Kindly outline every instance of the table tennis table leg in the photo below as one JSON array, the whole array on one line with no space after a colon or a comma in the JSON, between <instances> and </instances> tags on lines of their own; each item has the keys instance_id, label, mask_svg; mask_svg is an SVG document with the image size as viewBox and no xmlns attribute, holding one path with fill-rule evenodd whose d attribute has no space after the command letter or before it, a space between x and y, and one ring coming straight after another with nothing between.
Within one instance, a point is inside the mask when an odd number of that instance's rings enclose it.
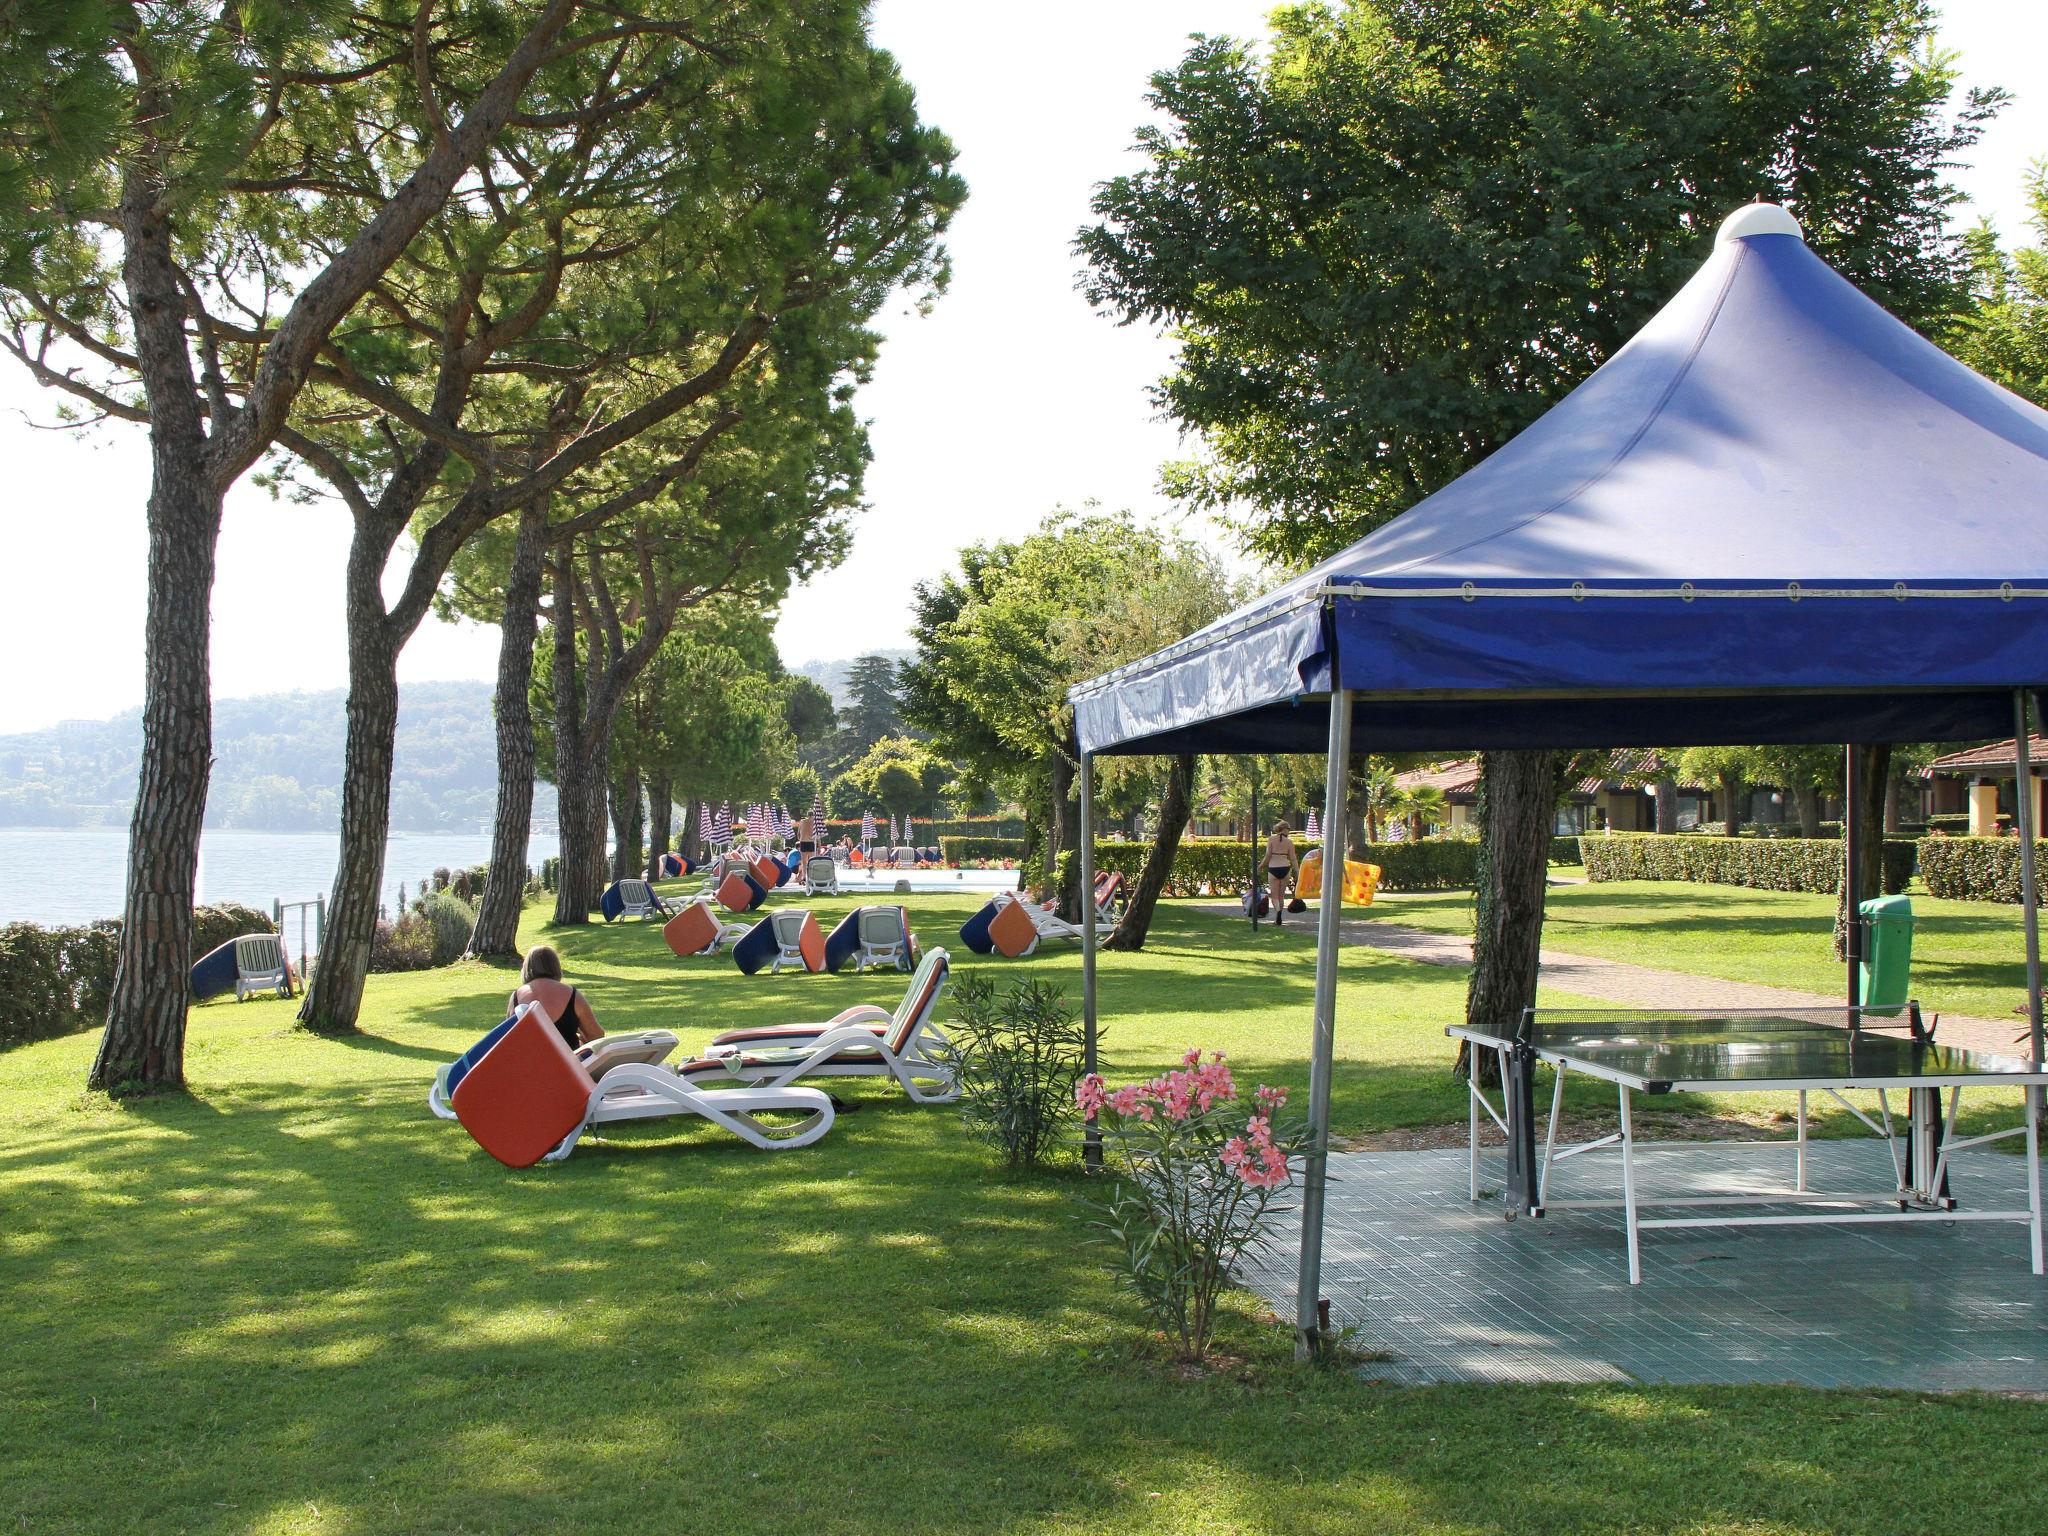
<instances>
[{"instance_id":1,"label":"table tennis table leg","mask_svg":"<svg viewBox=\"0 0 2048 1536\"><path fill-rule=\"evenodd\" d=\"M2043 1088L2035 1086L2027 1089L2025 1095L2026 1132L2025 1145L2028 1179L2032 1274L2044 1275L2043 1203L2040 1164L2039 1129L2042 1107Z\"/></svg>"},{"instance_id":2,"label":"table tennis table leg","mask_svg":"<svg viewBox=\"0 0 2048 1536\"><path fill-rule=\"evenodd\" d=\"M1480 1089L1476 1064L1469 1069L1468 1082L1468 1122L1469 1200L1475 1203L1479 1200L1479 1175ZM1475 1046L1470 1059L1476 1063L1477 1051Z\"/></svg>"},{"instance_id":3,"label":"table tennis table leg","mask_svg":"<svg viewBox=\"0 0 2048 1536\"><path fill-rule=\"evenodd\" d=\"M1630 1089L1624 1084L1618 1087L1622 1159L1623 1195L1630 1285L1640 1284L1639 1232L1633 1168L1633 1138Z\"/></svg>"},{"instance_id":4,"label":"table tennis table leg","mask_svg":"<svg viewBox=\"0 0 2048 1536\"><path fill-rule=\"evenodd\" d=\"M1798 1092L1796 1151L1796 1189L1802 1193L1808 1191L1808 1091L1801 1088Z\"/></svg>"}]
</instances>

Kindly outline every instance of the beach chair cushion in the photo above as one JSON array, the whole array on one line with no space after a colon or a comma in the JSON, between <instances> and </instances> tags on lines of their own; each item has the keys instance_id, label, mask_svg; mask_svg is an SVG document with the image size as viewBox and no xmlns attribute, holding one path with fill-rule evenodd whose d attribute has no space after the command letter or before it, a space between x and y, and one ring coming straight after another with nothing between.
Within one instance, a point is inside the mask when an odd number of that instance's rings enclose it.
<instances>
[{"instance_id":1,"label":"beach chair cushion","mask_svg":"<svg viewBox=\"0 0 2048 1536\"><path fill-rule=\"evenodd\" d=\"M694 901L687 904L663 925L663 936L675 955L686 957L702 954L713 948L720 936L721 924L705 902Z\"/></svg>"},{"instance_id":2,"label":"beach chair cushion","mask_svg":"<svg viewBox=\"0 0 2048 1536\"><path fill-rule=\"evenodd\" d=\"M517 1020L516 1013L496 1026L461 1055L446 1069L443 1092L451 1095L472 1067L498 1042Z\"/></svg>"},{"instance_id":3,"label":"beach chair cushion","mask_svg":"<svg viewBox=\"0 0 2048 1536\"><path fill-rule=\"evenodd\" d=\"M770 915L762 918L734 943L731 950L732 959L742 974L753 975L765 968L776 957L778 946L774 931L775 917Z\"/></svg>"},{"instance_id":4,"label":"beach chair cushion","mask_svg":"<svg viewBox=\"0 0 2048 1536\"><path fill-rule=\"evenodd\" d=\"M1016 958L1027 952L1037 941L1040 932L1025 903L1008 901L995 913L988 926L988 938L994 950L1007 957Z\"/></svg>"},{"instance_id":5,"label":"beach chair cushion","mask_svg":"<svg viewBox=\"0 0 2048 1536\"><path fill-rule=\"evenodd\" d=\"M994 953L994 943L990 936L991 923L999 911L999 904L991 900L978 910L959 930L961 942L972 952L984 955ZM1014 902L1000 905L1015 905Z\"/></svg>"},{"instance_id":6,"label":"beach chair cushion","mask_svg":"<svg viewBox=\"0 0 2048 1536\"><path fill-rule=\"evenodd\" d=\"M780 884L785 874L777 862L763 854L752 862L752 875L764 890L772 890Z\"/></svg>"},{"instance_id":7,"label":"beach chair cushion","mask_svg":"<svg viewBox=\"0 0 2048 1536\"><path fill-rule=\"evenodd\" d=\"M860 945L860 914L864 909L856 908L845 916L825 939L824 958L827 970L837 972L858 953Z\"/></svg>"},{"instance_id":8,"label":"beach chair cushion","mask_svg":"<svg viewBox=\"0 0 2048 1536\"><path fill-rule=\"evenodd\" d=\"M601 893L599 907L605 922L610 923L623 915L624 903L619 887L619 883L615 881Z\"/></svg>"},{"instance_id":9,"label":"beach chair cushion","mask_svg":"<svg viewBox=\"0 0 2048 1536\"><path fill-rule=\"evenodd\" d=\"M749 873L736 869L726 875L717 890L717 899L727 910L738 913L750 911L761 905L766 899L766 888Z\"/></svg>"},{"instance_id":10,"label":"beach chair cushion","mask_svg":"<svg viewBox=\"0 0 2048 1536\"><path fill-rule=\"evenodd\" d=\"M543 1008L529 1007L508 1025L504 1033L467 1072L448 1098L457 1118L486 1152L508 1167L523 1168L537 1163L584 1122L594 1083L574 1057Z\"/></svg>"}]
</instances>

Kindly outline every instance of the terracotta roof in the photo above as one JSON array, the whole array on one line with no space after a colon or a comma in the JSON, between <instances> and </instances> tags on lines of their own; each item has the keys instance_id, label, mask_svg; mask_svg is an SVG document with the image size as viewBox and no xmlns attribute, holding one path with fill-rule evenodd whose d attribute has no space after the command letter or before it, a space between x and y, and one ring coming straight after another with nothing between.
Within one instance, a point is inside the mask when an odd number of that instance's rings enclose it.
<instances>
[{"instance_id":1,"label":"terracotta roof","mask_svg":"<svg viewBox=\"0 0 2048 1536\"><path fill-rule=\"evenodd\" d=\"M2016 766L2015 739L2009 739L1948 754L1935 759L1922 774L1962 773L1999 767L2011 772ZM2048 767L2048 739L2038 735L2029 735L2030 763L2038 771Z\"/></svg>"},{"instance_id":2,"label":"terracotta roof","mask_svg":"<svg viewBox=\"0 0 2048 1536\"><path fill-rule=\"evenodd\" d=\"M1395 784L1404 791L1433 786L1447 795L1475 794L1479 781L1479 765L1475 758L1433 767L1409 770L1395 775Z\"/></svg>"}]
</instances>

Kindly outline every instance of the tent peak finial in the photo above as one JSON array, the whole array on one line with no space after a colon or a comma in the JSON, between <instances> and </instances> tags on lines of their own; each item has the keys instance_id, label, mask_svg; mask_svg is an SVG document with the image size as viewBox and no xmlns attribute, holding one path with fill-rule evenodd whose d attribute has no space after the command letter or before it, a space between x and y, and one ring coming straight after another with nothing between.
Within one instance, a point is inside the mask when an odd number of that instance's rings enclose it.
<instances>
[{"instance_id":1,"label":"tent peak finial","mask_svg":"<svg viewBox=\"0 0 2048 1536\"><path fill-rule=\"evenodd\" d=\"M1733 240L1762 235L1788 235L1803 240L1803 231L1797 220L1782 206L1774 203L1759 201L1741 207L1727 217L1718 229L1715 242L1717 248Z\"/></svg>"}]
</instances>

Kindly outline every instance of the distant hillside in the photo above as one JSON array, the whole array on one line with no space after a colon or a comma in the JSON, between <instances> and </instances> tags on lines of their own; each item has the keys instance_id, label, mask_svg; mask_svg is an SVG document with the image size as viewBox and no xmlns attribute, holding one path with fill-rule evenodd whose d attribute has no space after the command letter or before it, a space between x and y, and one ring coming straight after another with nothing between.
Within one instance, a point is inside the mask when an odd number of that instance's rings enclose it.
<instances>
[{"instance_id":1,"label":"distant hillside","mask_svg":"<svg viewBox=\"0 0 2048 1536\"><path fill-rule=\"evenodd\" d=\"M843 709L848 705L850 697L847 688L847 678L855 658L849 657L843 659L810 661L789 669L795 674L806 677L817 683L830 694L836 707ZM916 653L909 649L879 649L865 654L878 655L899 662L911 658Z\"/></svg>"},{"instance_id":2,"label":"distant hillside","mask_svg":"<svg viewBox=\"0 0 2048 1536\"><path fill-rule=\"evenodd\" d=\"M215 701L214 760L206 825L261 830L329 830L338 824L344 729L342 689ZM490 684L478 681L407 684L402 686L392 804L395 831L488 829L495 795L495 754ZM142 737L138 710L104 721L68 721L43 731L0 737L0 825L120 825L131 811ZM553 821L553 789L542 785L536 799L536 821Z\"/></svg>"}]
</instances>

